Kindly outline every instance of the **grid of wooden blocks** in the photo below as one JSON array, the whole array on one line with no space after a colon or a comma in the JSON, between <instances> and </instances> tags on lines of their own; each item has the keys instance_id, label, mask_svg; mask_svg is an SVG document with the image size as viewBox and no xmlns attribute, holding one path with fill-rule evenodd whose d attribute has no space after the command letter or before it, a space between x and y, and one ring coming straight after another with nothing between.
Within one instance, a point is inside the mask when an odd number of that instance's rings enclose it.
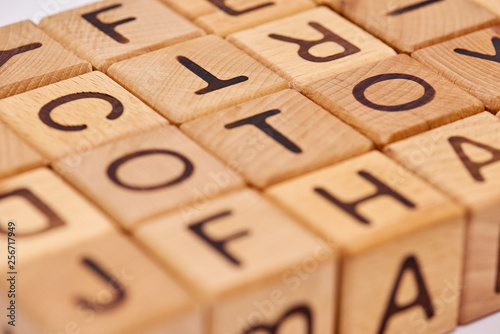
<instances>
[{"instance_id":1,"label":"grid of wooden blocks","mask_svg":"<svg viewBox=\"0 0 500 334\"><path fill-rule=\"evenodd\" d=\"M0 250L18 254L0 263L3 272L12 273L1 281L0 308L18 316L0 324L2 334L440 334L500 310L500 119L495 115L500 109L500 0L107 0L44 18L38 26L27 21L0 28Z\"/></svg>"}]
</instances>

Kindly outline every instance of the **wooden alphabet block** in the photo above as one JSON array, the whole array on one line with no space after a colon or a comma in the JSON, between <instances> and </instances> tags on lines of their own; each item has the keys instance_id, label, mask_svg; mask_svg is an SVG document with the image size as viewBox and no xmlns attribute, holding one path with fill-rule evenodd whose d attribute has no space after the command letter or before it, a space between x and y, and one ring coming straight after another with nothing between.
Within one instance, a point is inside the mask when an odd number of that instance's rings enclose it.
<instances>
[{"instance_id":1,"label":"wooden alphabet block","mask_svg":"<svg viewBox=\"0 0 500 334\"><path fill-rule=\"evenodd\" d=\"M0 28L0 98L4 98L66 79L75 76L86 73L92 70L91 64L79 58L55 41L29 21L24 21Z\"/></svg>"},{"instance_id":2,"label":"wooden alphabet block","mask_svg":"<svg viewBox=\"0 0 500 334\"><path fill-rule=\"evenodd\" d=\"M54 168L78 188L85 193L125 227L130 228L144 220L185 205L196 206L199 202L242 187L244 183L239 176L203 150L173 126L167 126L137 136L114 142L89 152L83 157L78 165L74 165L71 160L61 159L53 164Z\"/></svg>"},{"instance_id":3,"label":"wooden alphabet block","mask_svg":"<svg viewBox=\"0 0 500 334\"><path fill-rule=\"evenodd\" d=\"M329 241L339 245L342 258L338 333L378 333L382 334L407 333L448 333L456 327L460 298L460 288L462 272L464 231L463 210L437 191L380 153L376 151L269 188L267 194L312 229Z\"/></svg>"},{"instance_id":4,"label":"wooden alphabet block","mask_svg":"<svg viewBox=\"0 0 500 334\"><path fill-rule=\"evenodd\" d=\"M71 156L75 164L79 163L80 157L92 148L119 138L167 124L167 121L134 96L105 75L96 71L5 99L0 101L0 118L49 159L53 160L66 156Z\"/></svg>"},{"instance_id":5,"label":"wooden alphabet block","mask_svg":"<svg viewBox=\"0 0 500 334\"><path fill-rule=\"evenodd\" d=\"M229 34L261 24L270 21L294 14L301 11L314 8L315 4L310 0L203 0L161 0L191 19L196 23L209 32L224 37Z\"/></svg>"},{"instance_id":6,"label":"wooden alphabet block","mask_svg":"<svg viewBox=\"0 0 500 334\"><path fill-rule=\"evenodd\" d=\"M1 122L0 123L0 179L32 169L42 166L45 162L45 159L35 150L10 129L8 126Z\"/></svg>"},{"instance_id":7,"label":"wooden alphabet block","mask_svg":"<svg viewBox=\"0 0 500 334\"><path fill-rule=\"evenodd\" d=\"M182 125L181 129L198 142L225 161L234 169L238 171L255 186L262 188L313 170L369 151L372 147L372 142L294 90L286 90L209 115Z\"/></svg>"},{"instance_id":8,"label":"wooden alphabet block","mask_svg":"<svg viewBox=\"0 0 500 334\"><path fill-rule=\"evenodd\" d=\"M110 76L146 101L171 121L178 123L186 122L200 116L278 91L290 87L286 81L226 41L214 35L204 37L183 43L138 57L113 65L108 72Z\"/></svg>"},{"instance_id":9,"label":"wooden alphabet block","mask_svg":"<svg viewBox=\"0 0 500 334\"><path fill-rule=\"evenodd\" d=\"M157 218L139 227L134 234L156 257L191 286L206 306L211 317L208 322L207 334L226 333L236 334L273 333L306 333L310 334L333 333L336 313L334 302L335 298L336 274L335 249L310 234L294 221L273 206L254 191L246 190L210 201L199 208L188 209Z\"/></svg>"},{"instance_id":10,"label":"wooden alphabet block","mask_svg":"<svg viewBox=\"0 0 500 334\"><path fill-rule=\"evenodd\" d=\"M314 101L363 133L373 140L379 147L480 112L485 110L482 102L454 85L447 80L406 55L399 55L388 59L315 82L309 85L304 89L304 93Z\"/></svg>"},{"instance_id":11,"label":"wooden alphabet block","mask_svg":"<svg viewBox=\"0 0 500 334\"><path fill-rule=\"evenodd\" d=\"M424 47L428 46L487 27L499 22L498 17L481 6L470 0L379 0L375 1L369 0L321 0L322 3L326 3L345 16L394 48L399 52L410 53Z\"/></svg>"},{"instance_id":12,"label":"wooden alphabet block","mask_svg":"<svg viewBox=\"0 0 500 334\"><path fill-rule=\"evenodd\" d=\"M91 62L94 67L101 71L105 72L111 64L173 44L204 35L203 31L156 0L129 0L123 1L105 0L47 17L40 22L40 26L54 38L81 57Z\"/></svg>"},{"instance_id":13,"label":"wooden alphabet block","mask_svg":"<svg viewBox=\"0 0 500 334\"><path fill-rule=\"evenodd\" d=\"M29 333L33 334L54 333L132 334L136 333L151 334L176 334L183 333L204 334L202 314L195 307L192 298L181 286L157 266L124 237L113 233L82 244L27 265L21 262L16 282L18 294L16 298L18 317L14 334ZM2 280L3 291L8 281Z\"/></svg>"},{"instance_id":14,"label":"wooden alphabet block","mask_svg":"<svg viewBox=\"0 0 500 334\"><path fill-rule=\"evenodd\" d=\"M412 54L415 59L432 68L471 94L482 100L490 111L496 112L500 111L500 94L497 89L500 84L500 79L497 74L500 69L500 26L496 26L491 28L486 29L433 46L418 51Z\"/></svg>"},{"instance_id":15,"label":"wooden alphabet block","mask_svg":"<svg viewBox=\"0 0 500 334\"><path fill-rule=\"evenodd\" d=\"M466 206L469 212L468 217L464 280L460 322L467 323L500 309L500 269L498 265L500 260L500 226L498 218L500 213L500 163L500 120L491 114L485 112L386 147L386 153Z\"/></svg>"},{"instance_id":16,"label":"wooden alphabet block","mask_svg":"<svg viewBox=\"0 0 500 334\"><path fill-rule=\"evenodd\" d=\"M85 199L47 168L40 168L15 176L0 180L0 233L2 245L6 245L9 222L15 223L15 232L16 246L19 251L22 263L29 263L55 252L59 252L74 245L109 232L113 230L111 222ZM7 265L7 261L0 264L1 269Z\"/></svg>"},{"instance_id":17,"label":"wooden alphabet block","mask_svg":"<svg viewBox=\"0 0 500 334\"><path fill-rule=\"evenodd\" d=\"M255 58L287 79L299 88L303 85L319 79L389 57L395 54L393 50L383 43L329 9L324 7L320 7L302 13L230 35L228 40L247 52Z\"/></svg>"}]
</instances>

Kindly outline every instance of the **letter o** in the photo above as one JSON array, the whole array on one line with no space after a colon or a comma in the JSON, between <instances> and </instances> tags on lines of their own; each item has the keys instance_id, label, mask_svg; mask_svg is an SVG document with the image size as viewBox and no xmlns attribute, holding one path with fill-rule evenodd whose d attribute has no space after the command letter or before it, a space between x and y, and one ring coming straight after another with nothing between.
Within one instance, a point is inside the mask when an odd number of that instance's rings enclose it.
<instances>
[{"instance_id":1,"label":"letter o","mask_svg":"<svg viewBox=\"0 0 500 334\"><path fill-rule=\"evenodd\" d=\"M418 77L412 75L400 73L392 73L388 74L383 74L371 77L364 80L357 84L353 89L353 94L357 101L366 106L373 109L383 111L391 112L406 111L420 107L430 102L434 99L436 92L432 86L424 80ZM397 79L406 80L416 82L424 88L424 92L423 96L413 101L398 105L391 106L376 104L366 98L365 93L368 88L377 83L390 80L395 80Z\"/></svg>"},{"instance_id":2,"label":"letter o","mask_svg":"<svg viewBox=\"0 0 500 334\"><path fill-rule=\"evenodd\" d=\"M151 191L169 187L182 182L191 176L194 170L194 167L190 160L178 153L173 151L160 149L153 149L151 150L144 150L127 155L111 163L107 171L108 176L116 185L130 190L139 191ZM121 181L118 177L117 173L119 168L126 163L136 158L151 155L155 155L158 154L162 154L172 156L179 159L185 166L183 173L174 179L162 184L146 187L141 187L129 185Z\"/></svg>"}]
</instances>

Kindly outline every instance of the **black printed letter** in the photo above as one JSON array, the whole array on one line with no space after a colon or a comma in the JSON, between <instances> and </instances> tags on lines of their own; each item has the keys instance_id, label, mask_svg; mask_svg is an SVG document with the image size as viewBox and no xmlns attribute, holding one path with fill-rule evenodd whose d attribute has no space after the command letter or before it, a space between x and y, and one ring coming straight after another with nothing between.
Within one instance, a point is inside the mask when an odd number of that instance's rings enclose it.
<instances>
[{"instance_id":1,"label":"black printed letter","mask_svg":"<svg viewBox=\"0 0 500 334\"><path fill-rule=\"evenodd\" d=\"M360 52L360 49L342 38L326 28L319 23L315 22L309 22L309 25L323 34L323 38L316 41L308 41L275 34L270 34L269 37L275 39L286 42L295 43L300 46L298 53L301 58L308 61L321 63L322 62L329 62ZM324 57L316 57L308 51L315 46L327 42L334 42L344 48L344 52Z\"/></svg>"},{"instance_id":2,"label":"black printed letter","mask_svg":"<svg viewBox=\"0 0 500 334\"><path fill-rule=\"evenodd\" d=\"M52 119L50 113L59 106L72 101L81 100L79 99L96 98L101 99L110 103L112 107L112 111L108 114L107 119L112 120L119 118L122 115L124 108L121 102L114 97L101 93L83 92L85 93L77 93L66 95L51 101L41 108L39 115L40 120L48 126L55 129L63 131L80 131L86 129L87 125L68 126L59 124Z\"/></svg>"},{"instance_id":3,"label":"black printed letter","mask_svg":"<svg viewBox=\"0 0 500 334\"><path fill-rule=\"evenodd\" d=\"M270 2L266 3L246 9L242 10L236 10L232 8L225 4L226 0L207 0L209 1L215 6L217 7L229 15L233 16L237 16L266 7L274 5L274 2Z\"/></svg>"},{"instance_id":4,"label":"black printed letter","mask_svg":"<svg viewBox=\"0 0 500 334\"><path fill-rule=\"evenodd\" d=\"M282 111L275 109L273 110L267 111L241 120L236 122L225 125L225 129L232 129L246 125L254 125L262 131L267 135L279 143L287 149L292 152L297 154L302 153L301 149L286 137L266 122L267 118L278 114Z\"/></svg>"},{"instance_id":5,"label":"black printed letter","mask_svg":"<svg viewBox=\"0 0 500 334\"><path fill-rule=\"evenodd\" d=\"M42 214L46 217L47 221L46 227L42 229L28 233L22 234L16 232L16 235L21 236L30 236L42 233L52 229L60 227L65 225L64 221L46 204L39 198L28 189L23 188L4 194L0 194L0 201L7 198L16 196L24 199L27 201ZM7 234L7 231L0 227L0 233Z\"/></svg>"},{"instance_id":6,"label":"black printed letter","mask_svg":"<svg viewBox=\"0 0 500 334\"><path fill-rule=\"evenodd\" d=\"M434 316L434 310L432 305L430 296L427 289L417 260L414 256L409 256L404 262L396 280L386 311L379 330L377 334L383 334L390 319L393 315L411 308L415 306L421 306L424 310L427 318L430 319ZM418 294L413 302L402 306L397 304L396 300L396 296L404 274L409 269L413 274L418 287Z\"/></svg>"},{"instance_id":7,"label":"black printed letter","mask_svg":"<svg viewBox=\"0 0 500 334\"><path fill-rule=\"evenodd\" d=\"M498 294L500 294L500 238L499 236L498 242L498 246L497 271L496 287L495 292Z\"/></svg>"},{"instance_id":8,"label":"black printed letter","mask_svg":"<svg viewBox=\"0 0 500 334\"><path fill-rule=\"evenodd\" d=\"M177 59L182 65L206 82L207 82L208 86L194 93L198 95L202 95L218 90L234 85L247 81L249 78L245 76L241 76L226 80L219 79L188 58L183 56L178 56Z\"/></svg>"},{"instance_id":9,"label":"black printed letter","mask_svg":"<svg viewBox=\"0 0 500 334\"><path fill-rule=\"evenodd\" d=\"M485 180L482 175L480 171L483 167L500 161L500 151L494 148L484 144L477 142L471 140L463 137L456 136L454 137L450 137L448 140L451 145L466 168L474 179L479 182L484 182ZM464 153L462 145L466 143L472 145L487 151L492 154L492 158L484 162L478 163L471 161L468 156Z\"/></svg>"},{"instance_id":10,"label":"black printed letter","mask_svg":"<svg viewBox=\"0 0 500 334\"><path fill-rule=\"evenodd\" d=\"M226 244L234 240L248 235L250 233L247 231L243 231L241 232L220 240L215 240L209 237L204 231L204 226L212 221L220 219L231 215L232 213L230 211L226 211L219 214L215 215L196 223L189 225L189 229L215 249L234 265L238 266L242 265L240 261L227 252L226 248Z\"/></svg>"},{"instance_id":11,"label":"black printed letter","mask_svg":"<svg viewBox=\"0 0 500 334\"><path fill-rule=\"evenodd\" d=\"M359 175L371 183L376 186L377 190L374 194L353 202L347 203L341 201L322 188L315 188L315 192L317 193L332 203L338 206L347 212L360 222L366 224L370 224L369 220L368 220L359 214L356 209L358 205L364 202L380 196L388 196L392 197L407 207L412 208L417 207L413 203L379 180L373 176L369 172L361 171L357 173Z\"/></svg>"},{"instance_id":12,"label":"black printed letter","mask_svg":"<svg viewBox=\"0 0 500 334\"><path fill-rule=\"evenodd\" d=\"M456 53L472 57L474 57L499 63L500 63L500 38L494 36L491 40L495 50L495 55L487 55L463 49L458 48L453 51L456 52Z\"/></svg>"},{"instance_id":13,"label":"black printed letter","mask_svg":"<svg viewBox=\"0 0 500 334\"><path fill-rule=\"evenodd\" d=\"M353 95L359 103L376 110L392 112L405 111L417 108L429 103L434 99L436 92L432 86L424 80L418 77L411 75L399 73L393 73L389 74L384 74L371 77L364 80L357 84L353 89ZM377 83L390 80L395 80L400 79L413 81L419 84L424 88L424 92L423 96L416 100L403 104L391 106L376 104L368 100L365 95L365 92L368 88Z\"/></svg>"},{"instance_id":14,"label":"black printed letter","mask_svg":"<svg viewBox=\"0 0 500 334\"><path fill-rule=\"evenodd\" d=\"M124 287L120 283L101 268L100 266L90 259L84 258L81 262L100 278L106 282L114 291L115 295L114 299L106 304L95 303L85 299L80 299L79 303L83 308L101 311L106 311L112 309L117 306L125 300L126 294Z\"/></svg>"},{"instance_id":15,"label":"black printed letter","mask_svg":"<svg viewBox=\"0 0 500 334\"><path fill-rule=\"evenodd\" d=\"M270 334L278 334L280 328L286 320L291 317L298 315L302 316L307 323L306 330L305 334L313 334L313 315L309 307L305 305L300 305L293 308L286 312L275 324L271 325L260 325L254 326L245 331L244 334L250 334L259 332L266 332Z\"/></svg>"},{"instance_id":16,"label":"black printed letter","mask_svg":"<svg viewBox=\"0 0 500 334\"><path fill-rule=\"evenodd\" d=\"M124 44L128 43L129 41L128 39L116 31L115 28L116 26L120 25L136 20L135 17L128 18L123 20L111 23L105 23L99 20L97 17L100 13L104 12L118 8L122 6L122 4L119 4L111 6L99 10L82 15L83 18L104 33L118 42Z\"/></svg>"},{"instance_id":17,"label":"black printed letter","mask_svg":"<svg viewBox=\"0 0 500 334\"><path fill-rule=\"evenodd\" d=\"M4 51L0 51L0 67L4 65L7 61L16 55L36 49L41 47L43 45L40 43L31 43L33 44L28 44L20 47L9 50Z\"/></svg>"},{"instance_id":18,"label":"black printed letter","mask_svg":"<svg viewBox=\"0 0 500 334\"><path fill-rule=\"evenodd\" d=\"M194 170L194 166L189 159L179 153L167 150L155 149L150 150L146 150L133 153L125 156L113 162L108 168L107 173L109 178L117 185L130 190L137 191L151 191L169 187L180 183L189 178L192 174ZM136 158L156 154L168 155L179 159L184 165L184 170L180 176L170 181L157 185L146 187L135 186L123 183L118 177L117 173L119 168L124 164Z\"/></svg>"},{"instance_id":19,"label":"black printed letter","mask_svg":"<svg viewBox=\"0 0 500 334\"><path fill-rule=\"evenodd\" d=\"M391 16L395 16L399 15L430 5L444 0L426 0L419 3L407 6L393 11L387 14L387 15Z\"/></svg>"}]
</instances>

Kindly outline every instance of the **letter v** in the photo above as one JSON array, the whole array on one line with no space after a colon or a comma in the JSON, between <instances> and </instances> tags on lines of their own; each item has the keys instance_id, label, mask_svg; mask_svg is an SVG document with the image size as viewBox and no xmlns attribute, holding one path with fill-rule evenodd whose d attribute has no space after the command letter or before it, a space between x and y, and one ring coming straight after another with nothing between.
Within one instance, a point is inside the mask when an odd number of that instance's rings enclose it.
<instances>
[{"instance_id":1,"label":"letter v","mask_svg":"<svg viewBox=\"0 0 500 334\"><path fill-rule=\"evenodd\" d=\"M472 57L483 59L500 63L500 38L494 36L491 40L495 50L495 55L487 55L463 49L458 48L454 50L454 52L460 54Z\"/></svg>"}]
</instances>

